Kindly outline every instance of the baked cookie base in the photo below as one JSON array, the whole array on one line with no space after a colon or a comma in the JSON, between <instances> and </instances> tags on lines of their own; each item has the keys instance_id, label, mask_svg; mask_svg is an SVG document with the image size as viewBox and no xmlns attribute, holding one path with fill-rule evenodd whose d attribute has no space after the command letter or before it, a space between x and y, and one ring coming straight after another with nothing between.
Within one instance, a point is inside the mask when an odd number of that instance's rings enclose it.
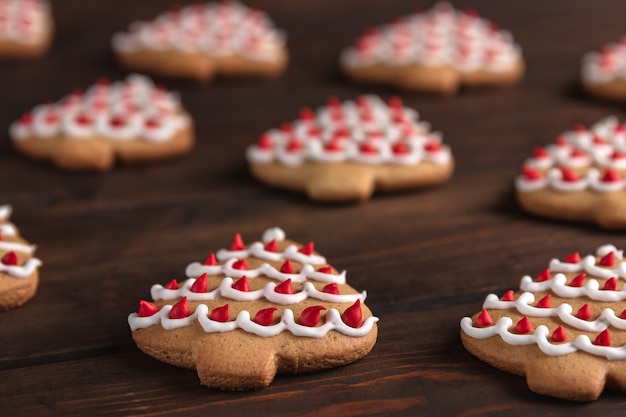
<instances>
[{"instance_id":1,"label":"baked cookie base","mask_svg":"<svg viewBox=\"0 0 626 417\"><path fill-rule=\"evenodd\" d=\"M54 29L50 21L48 33L38 42L29 44L21 43L9 40L0 40L0 59L36 59L46 54L49 49L54 37Z\"/></svg>"},{"instance_id":2,"label":"baked cookie base","mask_svg":"<svg viewBox=\"0 0 626 417\"><path fill-rule=\"evenodd\" d=\"M30 137L11 141L18 151L32 158L50 160L60 168L75 171L106 171L112 168L117 158L127 164L146 163L178 156L188 153L193 147L195 142L191 120L188 116L189 124L168 140L163 142L153 142L142 139L122 140L108 139L96 136L85 138L72 138L61 136L46 138Z\"/></svg>"},{"instance_id":3,"label":"baked cookie base","mask_svg":"<svg viewBox=\"0 0 626 417\"><path fill-rule=\"evenodd\" d=\"M316 163L306 162L296 167L292 167L277 163L261 164L248 164L254 177L260 181L269 185L293 191L305 192L310 199L319 201L336 202L363 201L368 200L375 191L385 192L429 186L439 184L446 181L452 174L455 163L451 160L448 164L440 165L424 161L417 165L407 165L387 164L379 165L351 163Z\"/></svg>"},{"instance_id":4,"label":"baked cookie base","mask_svg":"<svg viewBox=\"0 0 626 417\"><path fill-rule=\"evenodd\" d=\"M472 88L477 87L503 87L517 83L523 75L525 68L524 62L520 60L510 70L503 72L488 72L482 70L464 73L460 72L448 66L426 66L418 64L396 65L376 64L364 67L343 67L344 73L350 78L355 81L367 84L389 85L401 90L418 92L418 91L444 95L452 95L464 86Z\"/></svg>"},{"instance_id":5,"label":"baked cookie base","mask_svg":"<svg viewBox=\"0 0 626 417\"><path fill-rule=\"evenodd\" d=\"M560 192L550 189L544 189L532 192L516 192L517 201L525 211L542 217L588 223L594 223L606 229L626 229L626 191L620 191L601 193L586 190L574 192Z\"/></svg>"},{"instance_id":6,"label":"baked cookie base","mask_svg":"<svg viewBox=\"0 0 626 417\"><path fill-rule=\"evenodd\" d=\"M598 84L589 84L582 81L582 86L585 91L592 96L602 99L622 103L626 102L626 80L622 79L618 79L606 83Z\"/></svg>"},{"instance_id":7,"label":"baked cookie base","mask_svg":"<svg viewBox=\"0 0 626 417\"><path fill-rule=\"evenodd\" d=\"M21 306L29 300L34 297L38 287L39 282L38 271L36 270L28 278L16 278L4 273L0 273L0 311L4 311Z\"/></svg>"},{"instance_id":8,"label":"baked cookie base","mask_svg":"<svg viewBox=\"0 0 626 417\"><path fill-rule=\"evenodd\" d=\"M210 82L218 73L230 76L273 78L283 73L288 63L288 53L284 47L279 49L276 60L269 61L252 60L242 56L234 55L219 57L206 54L181 52L172 50L166 51L155 51L147 50L130 53L116 53L117 60L124 69L169 78L184 78L196 80L202 82Z\"/></svg>"}]
</instances>

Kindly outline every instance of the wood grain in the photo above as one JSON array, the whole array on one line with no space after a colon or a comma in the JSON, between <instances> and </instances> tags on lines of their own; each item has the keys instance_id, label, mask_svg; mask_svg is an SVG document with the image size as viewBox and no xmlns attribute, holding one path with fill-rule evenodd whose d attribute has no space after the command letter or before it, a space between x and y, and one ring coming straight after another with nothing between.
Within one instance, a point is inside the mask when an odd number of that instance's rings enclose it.
<instances>
[{"instance_id":1,"label":"wood grain","mask_svg":"<svg viewBox=\"0 0 626 417\"><path fill-rule=\"evenodd\" d=\"M134 19L148 18L169 7L169 0L101 1L53 0L58 32L50 54L38 62L0 62L0 128L0 202L14 205L13 219L27 239L37 244L43 264L39 294L24 307L0 315L0 414L4 416L74 416L95 415L162 416L303 415L434 416L623 415L623 393L607 392L593 404L579 405L530 393L523 378L502 373L475 359L463 349L458 335L460 318L478 310L486 294L514 288L522 275L539 273L550 259L578 250L587 254L604 242L626 247L624 234L528 217L516 207L511 181L533 146L546 143L577 122L589 124L611 113L624 118L623 107L585 98L576 85L580 59L584 53L622 35L626 3L620 0L507 2L458 0L457 7L472 7L512 32L523 47L529 70L521 85L504 90L466 92L449 99L405 94L404 100L441 131L456 156L458 166L452 180L444 186L377 197L364 205L316 205L297 195L266 188L250 178L243 156L245 148L263 131L295 117L300 106L319 106L331 95L346 99L368 91L388 98L394 91L350 84L338 74L337 61L340 50L365 28L431 5L427 1L384 0L251 1L247 3L268 11L289 36L292 63L284 77L273 81L219 79L212 85L158 80L181 93L184 104L196 118L198 146L188 157L140 168L120 167L107 174L70 174L16 155L5 128L26 109L92 83L99 75L119 79L125 74L115 65L109 45L110 36ZM337 268L348 270L350 285L368 291L368 305L380 319L379 341L369 356L353 365L309 375L278 377L269 388L259 392L227 393L200 387L195 373L157 362L135 349L125 318L149 292L150 284L183 277L184 266L229 243L234 231L255 240L265 228L277 225L298 241L312 240Z\"/></svg>"}]
</instances>

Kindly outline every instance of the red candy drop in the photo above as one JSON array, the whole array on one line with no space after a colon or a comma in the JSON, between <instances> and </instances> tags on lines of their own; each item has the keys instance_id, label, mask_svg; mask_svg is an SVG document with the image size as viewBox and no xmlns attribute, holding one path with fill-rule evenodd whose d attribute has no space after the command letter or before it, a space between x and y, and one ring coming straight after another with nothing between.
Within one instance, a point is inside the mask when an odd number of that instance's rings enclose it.
<instances>
[{"instance_id":1,"label":"red candy drop","mask_svg":"<svg viewBox=\"0 0 626 417\"><path fill-rule=\"evenodd\" d=\"M493 324L493 320L486 309L483 309L476 319L476 324L480 327L487 327L492 325Z\"/></svg>"},{"instance_id":2,"label":"red candy drop","mask_svg":"<svg viewBox=\"0 0 626 417\"><path fill-rule=\"evenodd\" d=\"M551 337L552 341L557 343L564 342L567 338L567 336L565 330L562 325L559 325L555 331L553 332Z\"/></svg>"},{"instance_id":3,"label":"red candy drop","mask_svg":"<svg viewBox=\"0 0 626 417\"><path fill-rule=\"evenodd\" d=\"M521 319L520 319L516 325L516 332L520 334L526 334L532 332L533 328L531 323L528 317L526 316L525 316Z\"/></svg>"},{"instance_id":4,"label":"red candy drop","mask_svg":"<svg viewBox=\"0 0 626 417\"><path fill-rule=\"evenodd\" d=\"M567 256L564 260L564 262L569 263L580 263L581 260L580 255L578 252L576 252Z\"/></svg>"},{"instance_id":5,"label":"red candy drop","mask_svg":"<svg viewBox=\"0 0 626 417\"><path fill-rule=\"evenodd\" d=\"M581 273L572 279L571 283L569 285L572 287L582 287L584 283L584 279L586 278L586 274L585 273Z\"/></svg>"},{"instance_id":6,"label":"red candy drop","mask_svg":"<svg viewBox=\"0 0 626 417\"><path fill-rule=\"evenodd\" d=\"M549 269L545 269L537 275L536 280L537 282L541 282L550 280L551 277Z\"/></svg>"},{"instance_id":7,"label":"red candy drop","mask_svg":"<svg viewBox=\"0 0 626 417\"><path fill-rule=\"evenodd\" d=\"M323 266L325 267L321 267L316 271L318 272L326 274L331 274L332 272L332 268L329 266Z\"/></svg>"},{"instance_id":8,"label":"red candy drop","mask_svg":"<svg viewBox=\"0 0 626 417\"><path fill-rule=\"evenodd\" d=\"M357 328L361 325L362 321L362 311L359 298L355 303L351 306L347 308L341 316L344 323L353 328Z\"/></svg>"},{"instance_id":9,"label":"red candy drop","mask_svg":"<svg viewBox=\"0 0 626 417\"><path fill-rule=\"evenodd\" d=\"M360 152L366 154L377 154L378 152L378 148L371 142L373 141L369 141L362 143L359 148Z\"/></svg>"},{"instance_id":10,"label":"red candy drop","mask_svg":"<svg viewBox=\"0 0 626 417\"><path fill-rule=\"evenodd\" d=\"M308 256L312 255L312 254L314 250L314 243L312 242L308 242L307 244L301 247L298 251Z\"/></svg>"},{"instance_id":11,"label":"red candy drop","mask_svg":"<svg viewBox=\"0 0 626 417\"><path fill-rule=\"evenodd\" d=\"M608 290L612 291L616 290L617 284L617 280L614 276L606 281L603 287L603 290Z\"/></svg>"},{"instance_id":12,"label":"red candy drop","mask_svg":"<svg viewBox=\"0 0 626 417\"><path fill-rule=\"evenodd\" d=\"M300 324L309 327L315 327L319 323L320 319L320 313L322 310L326 310L326 307L318 305L319 306L312 306L307 308L301 312L299 319Z\"/></svg>"},{"instance_id":13,"label":"red candy drop","mask_svg":"<svg viewBox=\"0 0 626 417\"><path fill-rule=\"evenodd\" d=\"M593 345L604 346L610 346L611 344L611 337L608 329L606 329L600 333L596 338L593 343L595 344Z\"/></svg>"},{"instance_id":14,"label":"red candy drop","mask_svg":"<svg viewBox=\"0 0 626 417\"><path fill-rule=\"evenodd\" d=\"M579 133L584 133L587 131L586 127L582 124L576 124L573 128L574 132Z\"/></svg>"},{"instance_id":15,"label":"red candy drop","mask_svg":"<svg viewBox=\"0 0 626 417\"><path fill-rule=\"evenodd\" d=\"M395 95L397 96L392 96L389 98L387 103L390 108L398 110L403 108L403 102L400 96Z\"/></svg>"},{"instance_id":16,"label":"red candy drop","mask_svg":"<svg viewBox=\"0 0 626 417\"><path fill-rule=\"evenodd\" d=\"M306 121L311 121L315 119L315 115L313 111L309 108L307 107L303 107L300 111L300 119Z\"/></svg>"},{"instance_id":17,"label":"red candy drop","mask_svg":"<svg viewBox=\"0 0 626 417\"><path fill-rule=\"evenodd\" d=\"M203 273L200 277L198 277L189 290L196 293L203 293L207 291L208 287L208 275L207 273Z\"/></svg>"},{"instance_id":18,"label":"red candy drop","mask_svg":"<svg viewBox=\"0 0 626 417\"><path fill-rule=\"evenodd\" d=\"M508 290L508 291L504 293L502 297L499 299L502 301L514 301L514 291L512 290Z\"/></svg>"},{"instance_id":19,"label":"red candy drop","mask_svg":"<svg viewBox=\"0 0 626 417\"><path fill-rule=\"evenodd\" d=\"M574 158L581 157L585 157L586 155L583 151L577 148L575 148L571 151L570 156Z\"/></svg>"},{"instance_id":20,"label":"red candy drop","mask_svg":"<svg viewBox=\"0 0 626 417\"><path fill-rule=\"evenodd\" d=\"M403 142L399 141L392 145L392 152L397 155L405 155L409 153L409 149L407 144Z\"/></svg>"},{"instance_id":21,"label":"red candy drop","mask_svg":"<svg viewBox=\"0 0 626 417\"><path fill-rule=\"evenodd\" d=\"M624 319L626 319L626 309L624 310L623 310L619 317L619 318Z\"/></svg>"},{"instance_id":22,"label":"red candy drop","mask_svg":"<svg viewBox=\"0 0 626 417\"><path fill-rule=\"evenodd\" d=\"M287 279L287 280L283 282L275 287L275 292L283 294L294 294L294 292L291 279Z\"/></svg>"},{"instance_id":23,"label":"red candy drop","mask_svg":"<svg viewBox=\"0 0 626 417\"><path fill-rule=\"evenodd\" d=\"M332 283L328 284L322 288L322 292L332 294L339 295L340 293L337 283Z\"/></svg>"},{"instance_id":24,"label":"red candy drop","mask_svg":"<svg viewBox=\"0 0 626 417\"><path fill-rule=\"evenodd\" d=\"M260 325L267 326L271 325L273 321L274 312L278 309L275 307L272 307L260 310L256 313L256 314L253 321Z\"/></svg>"},{"instance_id":25,"label":"red candy drop","mask_svg":"<svg viewBox=\"0 0 626 417\"><path fill-rule=\"evenodd\" d=\"M140 300L139 305L138 315L141 317L148 317L153 315L157 313L158 311L158 307L154 304L150 302L142 300Z\"/></svg>"},{"instance_id":26,"label":"red candy drop","mask_svg":"<svg viewBox=\"0 0 626 417\"><path fill-rule=\"evenodd\" d=\"M536 307L541 308L550 308L551 306L551 294L547 294L546 296L541 299L537 302Z\"/></svg>"},{"instance_id":27,"label":"red candy drop","mask_svg":"<svg viewBox=\"0 0 626 417\"><path fill-rule=\"evenodd\" d=\"M303 149L303 145L298 138L294 137L292 137L288 143L286 147L286 149L289 153L293 153L298 152Z\"/></svg>"},{"instance_id":28,"label":"red candy drop","mask_svg":"<svg viewBox=\"0 0 626 417\"><path fill-rule=\"evenodd\" d=\"M27 125L31 125L33 122L34 118L32 113L30 112L26 112L20 117L19 122L20 124Z\"/></svg>"},{"instance_id":29,"label":"red candy drop","mask_svg":"<svg viewBox=\"0 0 626 417\"><path fill-rule=\"evenodd\" d=\"M292 260L288 259L281 265L280 270L280 272L286 274L293 274L294 272L293 266L291 261Z\"/></svg>"},{"instance_id":30,"label":"red candy drop","mask_svg":"<svg viewBox=\"0 0 626 417\"><path fill-rule=\"evenodd\" d=\"M248 270L248 266L244 258L243 260L239 260L235 261L232 265L232 268L238 270Z\"/></svg>"},{"instance_id":31,"label":"red candy drop","mask_svg":"<svg viewBox=\"0 0 626 417\"><path fill-rule=\"evenodd\" d=\"M172 279L171 281L164 285L165 290L166 289L175 290L179 289L179 286L176 280L177 279Z\"/></svg>"},{"instance_id":32,"label":"red candy drop","mask_svg":"<svg viewBox=\"0 0 626 417\"><path fill-rule=\"evenodd\" d=\"M212 310L209 315L209 318L214 321L220 322L224 322L228 321L229 315L229 306L230 305L226 304L223 306L217 307Z\"/></svg>"},{"instance_id":33,"label":"red candy drop","mask_svg":"<svg viewBox=\"0 0 626 417\"><path fill-rule=\"evenodd\" d=\"M546 158L550 156L547 150L544 148L540 146L538 146L534 148L533 155L536 158L540 158L538 159L545 158Z\"/></svg>"},{"instance_id":34,"label":"red candy drop","mask_svg":"<svg viewBox=\"0 0 626 417\"><path fill-rule=\"evenodd\" d=\"M427 152L431 153L435 153L441 151L442 147L441 143L436 141L429 141L429 142L425 144L424 148Z\"/></svg>"},{"instance_id":35,"label":"red candy drop","mask_svg":"<svg viewBox=\"0 0 626 417\"><path fill-rule=\"evenodd\" d=\"M257 147L264 150L271 150L273 147L273 142L270 135L267 133L263 133L265 134L262 134L257 142Z\"/></svg>"},{"instance_id":36,"label":"red candy drop","mask_svg":"<svg viewBox=\"0 0 626 417\"><path fill-rule=\"evenodd\" d=\"M240 251L245 249L245 248L241 235L238 233L236 233L233 239L230 249L232 251Z\"/></svg>"},{"instance_id":37,"label":"red candy drop","mask_svg":"<svg viewBox=\"0 0 626 417\"><path fill-rule=\"evenodd\" d=\"M576 312L576 317L582 320L586 320L587 321L591 319L591 313L589 305L586 303Z\"/></svg>"},{"instance_id":38,"label":"red candy drop","mask_svg":"<svg viewBox=\"0 0 626 417\"><path fill-rule=\"evenodd\" d=\"M528 166L522 166L522 174L524 178L530 181L534 181L539 180L543 178L543 174L538 170Z\"/></svg>"},{"instance_id":39,"label":"red candy drop","mask_svg":"<svg viewBox=\"0 0 626 417\"><path fill-rule=\"evenodd\" d=\"M620 174L616 171L610 168L607 168L601 178L601 181L607 183L621 182L622 178Z\"/></svg>"},{"instance_id":40,"label":"red candy drop","mask_svg":"<svg viewBox=\"0 0 626 417\"><path fill-rule=\"evenodd\" d=\"M272 252L276 253L278 250L277 248L276 239L273 239L265 245L264 248L265 251Z\"/></svg>"},{"instance_id":41,"label":"red candy drop","mask_svg":"<svg viewBox=\"0 0 626 417\"><path fill-rule=\"evenodd\" d=\"M5 265L10 266L14 266L18 265L18 259L17 255L14 251L10 251L5 254L2 258L2 263Z\"/></svg>"},{"instance_id":42,"label":"red candy drop","mask_svg":"<svg viewBox=\"0 0 626 417\"><path fill-rule=\"evenodd\" d=\"M237 290L244 292L249 292L250 288L248 280L246 276L244 275L232 284L231 287Z\"/></svg>"},{"instance_id":43,"label":"red candy drop","mask_svg":"<svg viewBox=\"0 0 626 417\"><path fill-rule=\"evenodd\" d=\"M214 253L211 253L206 259L203 264L203 265L208 266L215 266L217 265L217 261Z\"/></svg>"},{"instance_id":44,"label":"red candy drop","mask_svg":"<svg viewBox=\"0 0 626 417\"><path fill-rule=\"evenodd\" d=\"M190 308L187 302L187 297L183 297L180 301L173 305L169 313L169 318L174 319L179 319L184 318L190 315Z\"/></svg>"},{"instance_id":45,"label":"red candy drop","mask_svg":"<svg viewBox=\"0 0 626 417\"><path fill-rule=\"evenodd\" d=\"M562 178L563 181L568 182L575 182L579 181L580 177L579 176L576 172L569 168L563 166L559 168L561 172Z\"/></svg>"}]
</instances>

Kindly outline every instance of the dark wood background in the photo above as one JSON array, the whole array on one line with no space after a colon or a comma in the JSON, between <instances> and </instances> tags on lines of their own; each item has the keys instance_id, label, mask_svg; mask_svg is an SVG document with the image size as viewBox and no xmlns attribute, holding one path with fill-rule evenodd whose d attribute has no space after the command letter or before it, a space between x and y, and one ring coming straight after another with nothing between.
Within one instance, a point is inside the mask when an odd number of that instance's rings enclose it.
<instances>
[{"instance_id":1,"label":"dark wood background","mask_svg":"<svg viewBox=\"0 0 626 417\"><path fill-rule=\"evenodd\" d=\"M429 1L401 0L248 1L267 11L288 34L292 61L286 74L276 81L220 80L211 85L159 80L179 92L197 123L198 148L186 158L145 167L120 167L107 174L71 174L22 158L13 151L6 131L10 122L35 104L57 99L75 87L86 87L101 75L119 79L125 74L115 65L109 45L110 36L134 19L150 17L170 6L170 0L53 1L58 32L51 52L39 62L0 62L0 202L14 205L13 220L37 249L44 263L38 295L23 307L0 315L0 414L4 416L167 415L237 416L476 415L623 416L625 395L609 391L593 404L575 404L531 393L523 378L503 373L475 359L463 349L459 336L459 319L480 309L486 293L516 288L522 275L540 272L551 257L562 257L574 251L589 253L604 242L626 248L626 234L604 232L594 227L546 221L524 215L515 204L511 185L520 165L535 145L544 144L577 122L589 124L611 113L624 118L623 107L586 99L576 86L581 55L626 33L624 0L456 1L455 6L473 8L511 31L523 48L528 65L527 75L519 87L498 91L465 92L451 99L404 94L405 101L441 130L459 162L453 180L438 188L376 197L366 204L341 206L315 204L298 195L269 189L255 182L247 172L243 150L265 130L295 117L301 105L319 106L332 94L346 100L366 91L388 97L394 92L383 88L363 88L346 82L337 70L338 52L365 28L430 5ZM347 269L350 284L369 293L368 304L380 320L379 341L370 355L355 364L315 374L277 377L270 387L259 392L231 393L201 387L194 371L178 369L145 356L133 345L126 319L154 283L184 277L184 266L227 244L238 230L247 240L257 239L265 228L277 225L298 241L312 240L338 269Z\"/></svg>"}]
</instances>

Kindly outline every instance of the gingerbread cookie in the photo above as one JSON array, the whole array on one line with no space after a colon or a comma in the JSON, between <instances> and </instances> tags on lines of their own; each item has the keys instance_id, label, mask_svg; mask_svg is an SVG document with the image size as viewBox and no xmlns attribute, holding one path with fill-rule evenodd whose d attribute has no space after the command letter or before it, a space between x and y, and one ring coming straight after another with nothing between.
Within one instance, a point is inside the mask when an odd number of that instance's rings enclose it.
<instances>
[{"instance_id":1,"label":"gingerbread cookie","mask_svg":"<svg viewBox=\"0 0 626 417\"><path fill-rule=\"evenodd\" d=\"M575 252L563 260L551 259L549 266L534 279L529 276L522 277L519 292L508 291L500 297L494 294L488 295L483 305L483 310L472 317L464 317L461 322L461 338L466 349L482 360L500 369L519 375L525 375L530 389L538 393L574 400L587 401L596 399L606 386L626 392L626 288L622 282L626 277L626 262L623 257L623 252L612 245L606 245L598 248L595 256L589 255L582 258Z\"/></svg>"},{"instance_id":2,"label":"gingerbread cookie","mask_svg":"<svg viewBox=\"0 0 626 417\"><path fill-rule=\"evenodd\" d=\"M474 10L457 11L447 3L437 3L431 10L398 18L388 25L366 30L353 45L344 50L340 58L340 66L348 77L358 82L389 85L403 90L453 94L461 87L502 86L514 84L523 76L524 64L520 48L513 40L509 32L501 30L494 24L478 16Z\"/></svg>"},{"instance_id":3,"label":"gingerbread cookie","mask_svg":"<svg viewBox=\"0 0 626 417\"><path fill-rule=\"evenodd\" d=\"M247 149L247 158L251 172L259 180L270 185L290 190L303 191L313 200L326 201L362 201L370 198L374 191L388 191L434 185L446 181L452 174L454 162L449 147L441 143L441 133L431 133L429 123L420 121L418 113L414 110L403 106L400 97L392 97L387 104L377 96L359 96L355 101L342 102L333 97L315 113L307 108L302 109L299 119L262 134L258 142Z\"/></svg>"},{"instance_id":4,"label":"gingerbread cookie","mask_svg":"<svg viewBox=\"0 0 626 417\"><path fill-rule=\"evenodd\" d=\"M186 273L189 278L179 283L175 279L164 285L153 285L150 292L154 302L140 301L138 312L130 314L128 318L133 338L141 350L157 359L180 367L196 369L202 384L212 387L230 390L260 389L270 384L276 373L299 373L319 370L347 364L364 357L374 346L377 336L377 319L364 304L366 292L358 292L346 283L346 271L339 273L315 250L312 242L302 245L286 239L282 229L274 228L266 231L260 241L245 246L240 235L236 235L229 249L222 249L208 257L204 263L194 262L187 266Z\"/></svg>"},{"instance_id":5,"label":"gingerbread cookie","mask_svg":"<svg viewBox=\"0 0 626 417\"><path fill-rule=\"evenodd\" d=\"M195 4L162 13L150 22L133 22L127 32L119 33L114 36L112 44L119 62L126 69L160 76L188 78L204 81L210 80L217 74L229 76L250 76L273 77L280 75L286 69L288 58L284 33L276 28L267 14L259 10L249 8L236 1L226 1Z\"/></svg>"},{"instance_id":6,"label":"gingerbread cookie","mask_svg":"<svg viewBox=\"0 0 626 417\"><path fill-rule=\"evenodd\" d=\"M52 41L54 31L50 5L48 1L42 0L0 0L0 58L36 58L46 53Z\"/></svg>"},{"instance_id":7,"label":"gingerbread cookie","mask_svg":"<svg viewBox=\"0 0 626 417\"><path fill-rule=\"evenodd\" d=\"M38 269L42 264L40 260L34 257L35 246L31 245L20 236L17 228L9 221L11 213L11 207L7 205L0 205L0 311L5 311L23 304L35 295L39 281Z\"/></svg>"},{"instance_id":8,"label":"gingerbread cookie","mask_svg":"<svg viewBox=\"0 0 626 417\"><path fill-rule=\"evenodd\" d=\"M615 117L607 117L588 129L581 125L558 136L554 143L545 147L537 147L532 157L526 160L522 168L522 173L515 180L517 199L522 208L533 214L551 218L595 223L606 229L626 229L626 196L624 176L626 172L626 126Z\"/></svg>"},{"instance_id":9,"label":"gingerbread cookie","mask_svg":"<svg viewBox=\"0 0 626 417\"><path fill-rule=\"evenodd\" d=\"M584 56L582 63L581 80L583 88L590 94L600 98L623 102L626 101L626 38L619 39L619 41L605 45L602 49L588 53Z\"/></svg>"},{"instance_id":10,"label":"gingerbread cookie","mask_svg":"<svg viewBox=\"0 0 626 417\"><path fill-rule=\"evenodd\" d=\"M189 152L194 144L194 139L192 119L181 106L178 96L151 82L148 78L138 75L130 75L123 81L112 83L105 79L100 80L86 91L76 90L57 102L37 106L11 125L10 132L13 144L18 151L28 156L39 159L49 159L60 168L71 170L86 170L105 171L111 168L117 158L126 163L150 162L156 160L173 157Z\"/></svg>"}]
</instances>

